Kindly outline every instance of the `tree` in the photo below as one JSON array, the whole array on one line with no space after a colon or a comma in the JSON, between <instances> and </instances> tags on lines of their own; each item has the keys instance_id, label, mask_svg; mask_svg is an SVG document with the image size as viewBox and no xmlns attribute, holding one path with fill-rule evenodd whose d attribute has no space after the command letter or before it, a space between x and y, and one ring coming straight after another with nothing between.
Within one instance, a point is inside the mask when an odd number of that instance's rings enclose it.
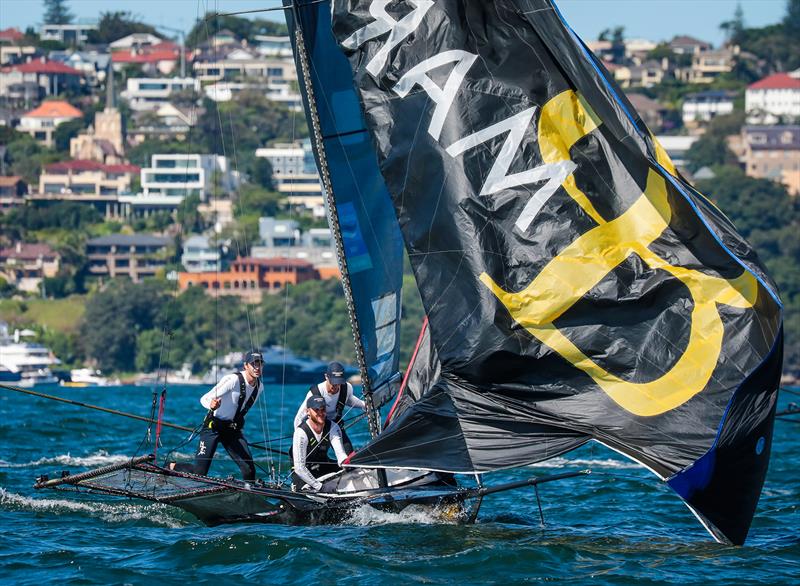
<instances>
[{"instance_id":1,"label":"tree","mask_svg":"<svg viewBox=\"0 0 800 586\"><path fill-rule=\"evenodd\" d=\"M70 140L78 135L86 126L85 120L81 117L61 123L57 126L54 132L54 150L68 154L70 149Z\"/></svg>"},{"instance_id":2,"label":"tree","mask_svg":"<svg viewBox=\"0 0 800 586\"><path fill-rule=\"evenodd\" d=\"M757 179L746 176L740 169L730 166L721 166L714 169L716 175L714 179L699 181L697 186L699 190L709 196L734 223L741 234L746 238L756 231L762 232L780 230L790 225L794 215L792 201L785 188L782 184L765 179Z\"/></svg>"},{"instance_id":3,"label":"tree","mask_svg":"<svg viewBox=\"0 0 800 586\"><path fill-rule=\"evenodd\" d=\"M740 133L745 115L741 112L714 118L710 123L706 133L695 142L687 152L686 156L689 163L689 169L694 172L705 166L726 165L736 165L736 157L727 146L727 136Z\"/></svg>"},{"instance_id":4,"label":"tree","mask_svg":"<svg viewBox=\"0 0 800 586\"><path fill-rule=\"evenodd\" d=\"M66 0L43 0L44 8L45 8L44 19L45 24L68 24L72 22L74 17L67 7Z\"/></svg>"},{"instance_id":5,"label":"tree","mask_svg":"<svg viewBox=\"0 0 800 586\"><path fill-rule=\"evenodd\" d=\"M110 11L102 13L98 23L97 29L89 31L88 36L89 42L95 44L107 44L134 33L149 33L159 36L155 28L140 21L129 12L123 11Z\"/></svg>"},{"instance_id":6,"label":"tree","mask_svg":"<svg viewBox=\"0 0 800 586\"><path fill-rule=\"evenodd\" d=\"M273 190L273 170L269 160L263 157L256 157L252 167L252 171L251 180L268 190Z\"/></svg>"},{"instance_id":7,"label":"tree","mask_svg":"<svg viewBox=\"0 0 800 586\"><path fill-rule=\"evenodd\" d=\"M9 164L7 169L11 174L22 176L28 184L33 185L37 184L41 170L44 165L64 159L65 154L47 149L38 144L30 135L16 132L11 134L5 134L12 140L4 143L6 147L6 159Z\"/></svg>"},{"instance_id":8,"label":"tree","mask_svg":"<svg viewBox=\"0 0 800 586\"><path fill-rule=\"evenodd\" d=\"M241 186L237 208L238 215L248 215L255 214L261 216L275 216L279 211L282 201L282 195L276 192L264 189L252 184Z\"/></svg>"},{"instance_id":9,"label":"tree","mask_svg":"<svg viewBox=\"0 0 800 586\"><path fill-rule=\"evenodd\" d=\"M285 24L269 20L257 19L252 20L235 16L219 16L209 11L203 18L198 20L186 37L186 46L193 48L206 41L220 31L227 29L239 38L250 42L254 41L255 35L272 35L283 36L288 35L288 30Z\"/></svg>"},{"instance_id":10,"label":"tree","mask_svg":"<svg viewBox=\"0 0 800 586\"><path fill-rule=\"evenodd\" d=\"M785 34L787 38L797 40L800 36L800 0L787 0L786 13L782 22Z\"/></svg>"},{"instance_id":11,"label":"tree","mask_svg":"<svg viewBox=\"0 0 800 586\"><path fill-rule=\"evenodd\" d=\"M258 174L254 169L258 159L255 155L256 149L271 141L291 141L306 137L309 133L303 116L279 104L268 100L262 93L255 91L242 91L234 102L218 103L205 99L204 104L205 112L200 116L193 132L197 142L203 142L208 153L232 155L234 145L236 150L239 170L252 177Z\"/></svg>"},{"instance_id":12,"label":"tree","mask_svg":"<svg viewBox=\"0 0 800 586\"><path fill-rule=\"evenodd\" d=\"M89 298L79 330L87 357L96 361L100 368L109 371L119 370L130 371L134 369L137 352L137 339L141 332L160 328L164 320L161 314L167 300L163 283L151 280L137 285L125 279L116 279L111 281L106 289L96 293Z\"/></svg>"},{"instance_id":13,"label":"tree","mask_svg":"<svg viewBox=\"0 0 800 586\"><path fill-rule=\"evenodd\" d=\"M738 44L745 29L744 14L741 4L737 3L733 19L720 24L719 27L725 34L727 43L732 44Z\"/></svg>"}]
</instances>

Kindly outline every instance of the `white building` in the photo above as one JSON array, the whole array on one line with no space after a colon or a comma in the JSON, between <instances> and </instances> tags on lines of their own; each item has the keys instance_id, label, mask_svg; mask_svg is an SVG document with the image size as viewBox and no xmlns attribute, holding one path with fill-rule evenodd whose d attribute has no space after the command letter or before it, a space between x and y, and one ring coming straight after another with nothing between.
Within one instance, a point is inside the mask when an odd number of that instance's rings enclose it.
<instances>
[{"instance_id":1,"label":"white building","mask_svg":"<svg viewBox=\"0 0 800 586\"><path fill-rule=\"evenodd\" d=\"M40 26L40 40L45 41L56 41L68 45L80 45L84 43L88 40L88 33L92 30L97 30L98 27L96 23L89 23L46 24Z\"/></svg>"},{"instance_id":2,"label":"white building","mask_svg":"<svg viewBox=\"0 0 800 586\"><path fill-rule=\"evenodd\" d=\"M263 246L270 248L282 248L299 246L301 242L301 236L298 222L293 220L282 220L271 217L261 217L259 220L259 235Z\"/></svg>"},{"instance_id":3,"label":"white building","mask_svg":"<svg viewBox=\"0 0 800 586\"><path fill-rule=\"evenodd\" d=\"M271 147L260 148L256 150L256 156L266 158L270 163L274 175L288 176L289 175L297 175L307 173L316 173L316 168L311 147L310 141L305 141L292 144L277 144Z\"/></svg>"},{"instance_id":4,"label":"white building","mask_svg":"<svg viewBox=\"0 0 800 586\"><path fill-rule=\"evenodd\" d=\"M152 156L151 167L141 169L141 186L144 195L182 196L199 195L202 202L214 197L228 198L231 192L238 190L239 173L231 170L227 158L223 156L203 154L156 154ZM214 192L215 180L219 184L218 193Z\"/></svg>"},{"instance_id":5,"label":"white building","mask_svg":"<svg viewBox=\"0 0 800 586\"><path fill-rule=\"evenodd\" d=\"M325 193L318 174L314 173L286 174L272 174L276 191L284 195L288 204L294 206L303 207L311 211L315 217L323 218L326 214L325 209Z\"/></svg>"},{"instance_id":6,"label":"white building","mask_svg":"<svg viewBox=\"0 0 800 586\"><path fill-rule=\"evenodd\" d=\"M262 55L269 57L277 57L292 58L293 56L290 37L286 36L255 35L254 40L256 44L256 50Z\"/></svg>"},{"instance_id":7,"label":"white building","mask_svg":"<svg viewBox=\"0 0 800 586\"><path fill-rule=\"evenodd\" d=\"M775 73L748 86L745 95L745 108L748 122L755 124L776 124L781 118L800 120L800 69L790 73Z\"/></svg>"},{"instance_id":8,"label":"white building","mask_svg":"<svg viewBox=\"0 0 800 586\"><path fill-rule=\"evenodd\" d=\"M150 33L133 33L109 43L109 49L113 51L120 50L129 50L142 47L156 45L162 42L161 38Z\"/></svg>"},{"instance_id":9,"label":"white building","mask_svg":"<svg viewBox=\"0 0 800 586\"><path fill-rule=\"evenodd\" d=\"M183 243L183 251L181 259L181 263L187 272L209 272L221 270L221 257L220 252L217 248L210 245L208 238L200 235L193 235Z\"/></svg>"},{"instance_id":10,"label":"white building","mask_svg":"<svg viewBox=\"0 0 800 586\"><path fill-rule=\"evenodd\" d=\"M234 48L223 57L211 52L196 58L193 64L195 75L201 82L234 81L240 82L251 81L262 81L268 83L296 80L296 71L294 62L289 59L267 58L243 48Z\"/></svg>"},{"instance_id":11,"label":"white building","mask_svg":"<svg viewBox=\"0 0 800 586\"><path fill-rule=\"evenodd\" d=\"M338 273L337 264L332 233L329 228L313 228L301 234L298 222L291 220L281 220L270 217L261 217L259 221L259 234L261 241L258 246L253 246L251 253L254 258L289 258L309 261L316 269L332 268L325 274L332 276Z\"/></svg>"},{"instance_id":12,"label":"white building","mask_svg":"<svg viewBox=\"0 0 800 586\"><path fill-rule=\"evenodd\" d=\"M734 109L734 97L731 93L721 90L708 91L687 95L682 106L682 119L685 125L690 126L695 125L700 122L708 122L713 118L719 115L723 115L732 113Z\"/></svg>"},{"instance_id":13,"label":"white building","mask_svg":"<svg viewBox=\"0 0 800 586\"><path fill-rule=\"evenodd\" d=\"M678 136L668 135L660 135L656 137L675 165L679 167L685 166L686 162L686 154L691 146L700 138L698 136L676 135Z\"/></svg>"},{"instance_id":14,"label":"white building","mask_svg":"<svg viewBox=\"0 0 800 586\"><path fill-rule=\"evenodd\" d=\"M200 81L193 78L131 78L127 80L127 88L121 94L128 102L132 110L138 111L151 110L157 110L162 106L169 103L169 99L172 93L189 90L199 94L200 88Z\"/></svg>"},{"instance_id":15,"label":"white building","mask_svg":"<svg viewBox=\"0 0 800 586\"><path fill-rule=\"evenodd\" d=\"M56 127L65 122L82 117L82 112L67 102L59 100L44 101L40 106L22 116L17 130L29 134L38 141L48 147L53 146L53 137Z\"/></svg>"}]
</instances>

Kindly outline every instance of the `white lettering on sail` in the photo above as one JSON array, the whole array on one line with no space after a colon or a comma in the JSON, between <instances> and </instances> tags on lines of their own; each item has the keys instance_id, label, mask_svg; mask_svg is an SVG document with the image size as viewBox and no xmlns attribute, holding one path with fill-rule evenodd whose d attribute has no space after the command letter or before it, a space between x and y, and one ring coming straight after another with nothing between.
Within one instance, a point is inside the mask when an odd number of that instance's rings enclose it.
<instances>
[{"instance_id":1,"label":"white lettering on sail","mask_svg":"<svg viewBox=\"0 0 800 586\"><path fill-rule=\"evenodd\" d=\"M370 13L376 20L355 32L342 42L343 47L353 50L367 42L391 31L386 43L382 46L369 62L366 67L367 71L376 77L386 63L390 51L398 45L418 27L426 13L434 4L433 0L408 0L415 8L398 22L386 12L386 7L392 0L374 0L371 4L369 9Z\"/></svg>"},{"instance_id":2,"label":"white lettering on sail","mask_svg":"<svg viewBox=\"0 0 800 586\"><path fill-rule=\"evenodd\" d=\"M450 145L446 150L451 156L455 157L472 148L484 143L501 134L509 133L481 189L480 195L490 195L502 190L537 182L546 181L545 185L535 192L523 209L515 225L521 231L527 230L536 215L544 204L555 192L561 184L577 167L572 161L562 161L558 163L541 165L532 169L509 175L508 171L515 155L518 151L526 131L530 127L536 108L532 107L506 119L463 138Z\"/></svg>"},{"instance_id":3,"label":"white lettering on sail","mask_svg":"<svg viewBox=\"0 0 800 586\"><path fill-rule=\"evenodd\" d=\"M462 50L450 50L436 55L418 64L402 76L392 89L403 99L415 85L419 85L436 104L428 129L429 134L438 141L447 115L466 74L478 56ZM451 62L456 62L443 88L441 88L429 78L426 72Z\"/></svg>"}]
</instances>

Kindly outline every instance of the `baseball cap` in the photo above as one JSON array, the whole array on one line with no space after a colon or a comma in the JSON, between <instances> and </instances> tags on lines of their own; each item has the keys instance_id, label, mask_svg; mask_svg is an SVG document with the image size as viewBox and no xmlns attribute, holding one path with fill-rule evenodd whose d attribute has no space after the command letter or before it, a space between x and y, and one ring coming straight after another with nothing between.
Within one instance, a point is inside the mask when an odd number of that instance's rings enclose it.
<instances>
[{"instance_id":1,"label":"baseball cap","mask_svg":"<svg viewBox=\"0 0 800 586\"><path fill-rule=\"evenodd\" d=\"M322 409L326 408L326 404L324 400L321 396L313 395L307 399L306 404L306 408L315 409Z\"/></svg>"},{"instance_id":2,"label":"baseball cap","mask_svg":"<svg viewBox=\"0 0 800 586\"><path fill-rule=\"evenodd\" d=\"M327 369L326 374L328 379L331 384L338 385L346 383L346 379L344 375L344 366L339 362L334 361L329 363Z\"/></svg>"},{"instance_id":3,"label":"baseball cap","mask_svg":"<svg viewBox=\"0 0 800 586\"><path fill-rule=\"evenodd\" d=\"M244 359L244 363L249 364L254 362L259 361L263 362L263 356L261 352L257 350L251 350L245 354Z\"/></svg>"}]
</instances>

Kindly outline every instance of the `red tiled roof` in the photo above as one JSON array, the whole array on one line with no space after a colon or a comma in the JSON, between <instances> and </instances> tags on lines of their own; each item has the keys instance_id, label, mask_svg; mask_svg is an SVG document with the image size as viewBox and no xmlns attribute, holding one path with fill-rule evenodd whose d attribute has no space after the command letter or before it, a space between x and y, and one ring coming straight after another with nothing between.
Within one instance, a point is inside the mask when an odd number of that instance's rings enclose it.
<instances>
[{"instance_id":1,"label":"red tiled roof","mask_svg":"<svg viewBox=\"0 0 800 586\"><path fill-rule=\"evenodd\" d=\"M26 113L23 117L32 118L77 118L82 116L82 112L67 102L62 100L52 100L43 102L40 106L31 111Z\"/></svg>"},{"instance_id":2,"label":"red tiled roof","mask_svg":"<svg viewBox=\"0 0 800 586\"><path fill-rule=\"evenodd\" d=\"M179 55L175 51L169 50L161 50L145 53L135 54L127 52L116 52L112 53L112 61L116 63L155 63L161 61L174 61L178 59Z\"/></svg>"},{"instance_id":3,"label":"red tiled roof","mask_svg":"<svg viewBox=\"0 0 800 586\"><path fill-rule=\"evenodd\" d=\"M105 166L105 171L108 173L118 174L125 173L131 173L138 174L140 171L140 167L136 165L130 164L110 164Z\"/></svg>"},{"instance_id":4,"label":"red tiled roof","mask_svg":"<svg viewBox=\"0 0 800 586\"><path fill-rule=\"evenodd\" d=\"M75 172L98 171L115 174L126 173L139 173L140 167L130 164L116 164L108 165L92 160L70 160L49 164L45 166L46 171L51 172L66 172L71 171Z\"/></svg>"},{"instance_id":5,"label":"red tiled roof","mask_svg":"<svg viewBox=\"0 0 800 586\"><path fill-rule=\"evenodd\" d=\"M791 77L788 73L776 73L760 80L748 86L748 89L800 89L800 78Z\"/></svg>"},{"instance_id":6,"label":"red tiled roof","mask_svg":"<svg viewBox=\"0 0 800 586\"><path fill-rule=\"evenodd\" d=\"M81 72L58 61L42 60L34 60L23 64L11 66L11 69L24 73L62 74L67 75L72 75L81 76Z\"/></svg>"},{"instance_id":7,"label":"red tiled roof","mask_svg":"<svg viewBox=\"0 0 800 586\"><path fill-rule=\"evenodd\" d=\"M41 243L17 243L20 249L18 252L16 246L7 248L0 250L0 259L6 260L10 258L24 260L34 260L40 257L49 258L53 258L57 255L49 245Z\"/></svg>"},{"instance_id":8,"label":"red tiled roof","mask_svg":"<svg viewBox=\"0 0 800 586\"><path fill-rule=\"evenodd\" d=\"M0 41L6 41L15 42L20 40L24 37L24 33L14 28L7 28L7 29L0 31Z\"/></svg>"},{"instance_id":9,"label":"red tiled roof","mask_svg":"<svg viewBox=\"0 0 800 586\"><path fill-rule=\"evenodd\" d=\"M22 176L0 176L0 187L8 187L17 185L22 180Z\"/></svg>"},{"instance_id":10,"label":"red tiled roof","mask_svg":"<svg viewBox=\"0 0 800 586\"><path fill-rule=\"evenodd\" d=\"M253 264L261 266L285 266L308 267L313 267L312 263L301 259L279 257L267 258L241 257L235 260L233 264Z\"/></svg>"},{"instance_id":11,"label":"red tiled roof","mask_svg":"<svg viewBox=\"0 0 800 586\"><path fill-rule=\"evenodd\" d=\"M149 46L144 49L145 52L168 51L178 52L179 46L175 43L171 41L162 41L162 42L155 44Z\"/></svg>"}]
</instances>

